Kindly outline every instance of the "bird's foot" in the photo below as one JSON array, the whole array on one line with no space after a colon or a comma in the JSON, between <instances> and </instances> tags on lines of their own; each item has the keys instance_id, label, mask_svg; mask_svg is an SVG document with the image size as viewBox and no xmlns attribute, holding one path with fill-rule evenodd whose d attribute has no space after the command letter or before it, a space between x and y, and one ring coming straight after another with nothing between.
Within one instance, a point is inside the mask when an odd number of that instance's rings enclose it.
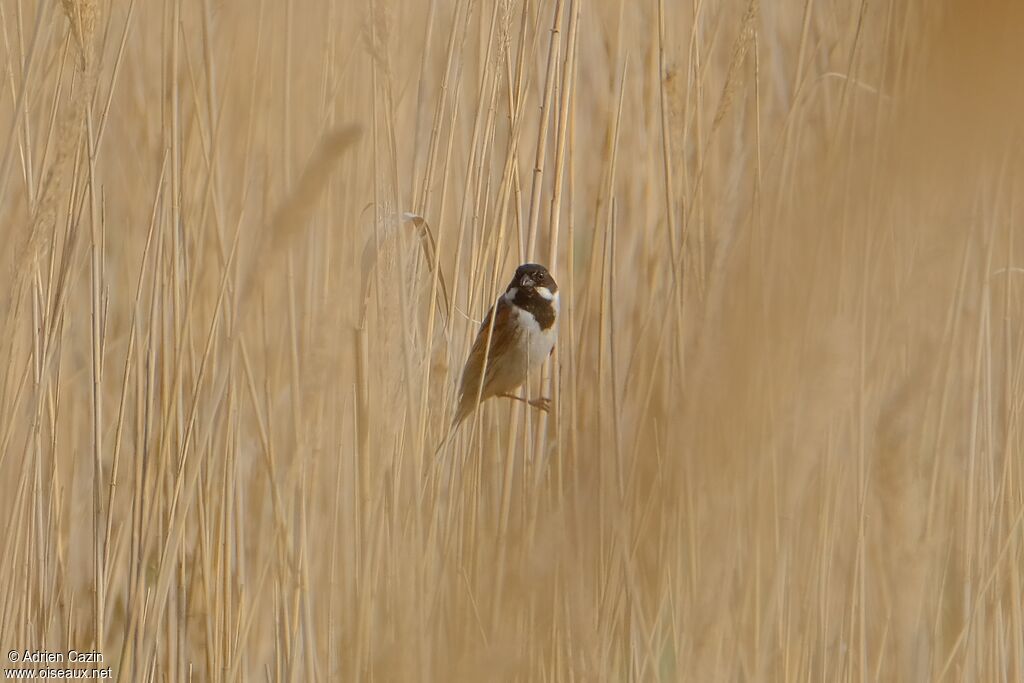
<instances>
[{"instance_id":1,"label":"bird's foot","mask_svg":"<svg viewBox=\"0 0 1024 683\"><path fill-rule=\"evenodd\" d=\"M528 401L529 405L542 411L546 413L550 413L551 402L549 398L545 397L539 397Z\"/></svg>"},{"instance_id":2,"label":"bird's foot","mask_svg":"<svg viewBox=\"0 0 1024 683\"><path fill-rule=\"evenodd\" d=\"M513 394L506 393L500 395L503 397L510 398L525 403L546 413L549 413L551 404L550 399L546 397L541 397L528 400Z\"/></svg>"}]
</instances>

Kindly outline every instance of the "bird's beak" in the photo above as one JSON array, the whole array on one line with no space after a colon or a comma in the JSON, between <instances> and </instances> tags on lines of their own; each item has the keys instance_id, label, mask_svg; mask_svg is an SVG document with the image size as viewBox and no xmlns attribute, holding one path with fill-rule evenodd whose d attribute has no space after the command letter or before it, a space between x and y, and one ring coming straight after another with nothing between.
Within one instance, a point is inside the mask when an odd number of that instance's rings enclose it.
<instances>
[{"instance_id":1,"label":"bird's beak","mask_svg":"<svg viewBox=\"0 0 1024 683\"><path fill-rule=\"evenodd\" d=\"M521 285L524 287L532 287L535 285L535 281L529 276L524 276L521 281Z\"/></svg>"}]
</instances>

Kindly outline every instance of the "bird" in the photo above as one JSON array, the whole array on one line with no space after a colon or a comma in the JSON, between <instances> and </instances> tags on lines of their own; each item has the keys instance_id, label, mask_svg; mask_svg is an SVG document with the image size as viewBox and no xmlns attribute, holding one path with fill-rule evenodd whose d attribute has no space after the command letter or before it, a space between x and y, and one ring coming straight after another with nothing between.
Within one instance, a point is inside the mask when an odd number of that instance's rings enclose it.
<instances>
[{"instance_id":1,"label":"bird","mask_svg":"<svg viewBox=\"0 0 1024 683\"><path fill-rule=\"evenodd\" d=\"M493 397L504 397L525 400L511 393L525 382L530 372L539 367L553 351L556 342L559 310L559 296L557 284L546 267L535 263L524 263L517 268L504 293L490 309L478 331L462 373L457 408L450 429L456 428L483 401ZM549 399L541 397L525 402L546 412L549 408Z\"/></svg>"}]
</instances>

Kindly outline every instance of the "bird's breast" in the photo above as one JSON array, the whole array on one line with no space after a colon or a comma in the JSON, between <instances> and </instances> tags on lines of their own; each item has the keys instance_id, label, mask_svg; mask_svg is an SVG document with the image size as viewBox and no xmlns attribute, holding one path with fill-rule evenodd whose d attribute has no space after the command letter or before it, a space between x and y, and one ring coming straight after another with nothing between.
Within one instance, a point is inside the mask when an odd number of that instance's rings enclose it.
<instances>
[{"instance_id":1,"label":"bird's breast","mask_svg":"<svg viewBox=\"0 0 1024 683\"><path fill-rule=\"evenodd\" d=\"M557 322L543 330L534 314L529 311L519 307L515 307L518 342L517 347L525 363L530 369L539 365L547 358L554 346L557 333Z\"/></svg>"}]
</instances>

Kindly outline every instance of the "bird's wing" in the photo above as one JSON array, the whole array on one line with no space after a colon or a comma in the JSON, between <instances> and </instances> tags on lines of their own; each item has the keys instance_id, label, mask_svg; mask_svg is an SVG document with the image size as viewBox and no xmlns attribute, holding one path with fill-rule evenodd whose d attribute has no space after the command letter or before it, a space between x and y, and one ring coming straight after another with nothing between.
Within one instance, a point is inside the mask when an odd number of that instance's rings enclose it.
<instances>
[{"instance_id":1,"label":"bird's wing","mask_svg":"<svg viewBox=\"0 0 1024 683\"><path fill-rule=\"evenodd\" d=\"M463 372L460 388L460 398L457 420L461 421L475 406L479 392L481 402L495 394L494 380L501 374L503 366L501 359L509 353L516 343L518 333L515 328L514 309L503 296L489 311L477 333ZM491 328L491 317L494 316L493 332ZM487 364L486 372L482 372L485 360ZM481 379L483 383L483 391L481 392Z\"/></svg>"}]
</instances>

